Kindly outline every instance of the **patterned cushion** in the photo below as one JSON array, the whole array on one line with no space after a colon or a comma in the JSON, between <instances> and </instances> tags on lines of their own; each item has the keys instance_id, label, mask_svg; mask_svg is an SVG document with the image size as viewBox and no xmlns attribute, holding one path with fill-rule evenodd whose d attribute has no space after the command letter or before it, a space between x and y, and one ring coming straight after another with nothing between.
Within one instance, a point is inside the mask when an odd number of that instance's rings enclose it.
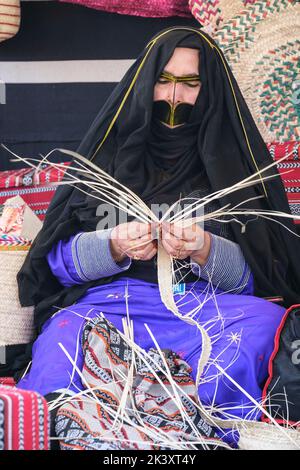
<instances>
[{"instance_id":1,"label":"patterned cushion","mask_svg":"<svg viewBox=\"0 0 300 470\"><path fill-rule=\"evenodd\" d=\"M68 168L69 162L66 163L62 163L62 168L58 170L46 165L43 165L41 170L35 173L31 168L25 168L0 172L0 204L2 204L8 199L17 195L21 196L36 215L42 220L44 220L46 211L54 194L57 187L54 182L62 181L65 171L64 167Z\"/></svg>"},{"instance_id":2,"label":"patterned cushion","mask_svg":"<svg viewBox=\"0 0 300 470\"><path fill-rule=\"evenodd\" d=\"M10 386L0 385L0 450L49 450L49 416L47 403L45 399L36 392L21 390Z\"/></svg>"},{"instance_id":3,"label":"patterned cushion","mask_svg":"<svg viewBox=\"0 0 300 470\"><path fill-rule=\"evenodd\" d=\"M278 143L271 143L267 145L273 159L277 160L289 155L287 159L282 162L278 163L277 167L282 177L290 206L291 213L300 217L300 141L298 142L287 142L282 144ZM300 221L294 221L299 225Z\"/></svg>"}]
</instances>

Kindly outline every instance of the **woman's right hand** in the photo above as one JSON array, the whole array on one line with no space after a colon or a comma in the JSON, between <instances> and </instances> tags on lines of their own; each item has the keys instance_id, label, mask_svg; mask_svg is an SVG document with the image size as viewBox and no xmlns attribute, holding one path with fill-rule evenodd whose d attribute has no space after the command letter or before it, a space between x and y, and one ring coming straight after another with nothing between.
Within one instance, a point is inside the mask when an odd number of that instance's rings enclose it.
<instances>
[{"instance_id":1,"label":"woman's right hand","mask_svg":"<svg viewBox=\"0 0 300 470\"><path fill-rule=\"evenodd\" d=\"M137 260L151 260L157 253L157 241L154 237L155 224L134 222L120 224L113 228L110 235L110 244L112 256L116 262L120 262L127 256Z\"/></svg>"}]
</instances>

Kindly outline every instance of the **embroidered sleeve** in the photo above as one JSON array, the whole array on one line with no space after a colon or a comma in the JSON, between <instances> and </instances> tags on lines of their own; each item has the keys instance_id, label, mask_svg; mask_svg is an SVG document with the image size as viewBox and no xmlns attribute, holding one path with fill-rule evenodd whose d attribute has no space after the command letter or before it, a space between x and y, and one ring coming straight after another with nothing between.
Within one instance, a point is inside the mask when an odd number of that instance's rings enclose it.
<instances>
[{"instance_id":1,"label":"embroidered sleeve","mask_svg":"<svg viewBox=\"0 0 300 470\"><path fill-rule=\"evenodd\" d=\"M203 279L211 283L215 286L227 292L239 294L253 294L253 276L250 268L245 259L241 249L237 243L214 234L211 234L211 249L206 264L201 266L191 259L191 267L194 274Z\"/></svg>"},{"instance_id":2,"label":"embroidered sleeve","mask_svg":"<svg viewBox=\"0 0 300 470\"><path fill-rule=\"evenodd\" d=\"M61 284L67 287L76 284L81 284L89 281L116 274L129 268L131 264L131 258L127 257L121 262L115 262L110 251L110 233L112 229L89 232L81 232L71 237L66 241L59 241L52 249L47 256L48 263L52 272L57 278Z\"/></svg>"}]
</instances>

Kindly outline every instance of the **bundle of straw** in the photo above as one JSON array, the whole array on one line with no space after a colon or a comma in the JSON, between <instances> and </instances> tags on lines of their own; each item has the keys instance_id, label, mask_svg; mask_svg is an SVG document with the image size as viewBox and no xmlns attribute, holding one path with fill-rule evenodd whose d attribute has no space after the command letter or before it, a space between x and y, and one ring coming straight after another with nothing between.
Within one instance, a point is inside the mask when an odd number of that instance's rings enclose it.
<instances>
[{"instance_id":1,"label":"bundle of straw","mask_svg":"<svg viewBox=\"0 0 300 470\"><path fill-rule=\"evenodd\" d=\"M58 184L77 186L80 191L89 196L105 203L109 202L112 206L124 211L139 221L145 223L156 223L160 224L165 221L187 227L195 223L213 219L228 223L228 218L243 226L236 216L243 215L252 215L270 220L281 225L296 236L299 236L286 227L278 218L287 218L300 220L300 216L294 216L290 214L277 211L243 209L241 205L251 200L248 200L234 207L225 206L213 212L195 217L190 217L193 212L203 208L214 200L256 184L263 184L263 182L281 176L277 174L266 177L261 175L290 156L288 155L258 171L232 186L213 193L201 199L197 199L172 216L169 215L178 204L177 200L160 219L150 209L134 192L120 183L86 158L76 152L64 149L54 149L41 159L23 158L12 152L2 144L16 158L12 161L21 161L38 171L41 164L45 163L57 169L61 168L62 164L54 163L49 160L50 155L57 150L72 157L76 165L70 165L65 174L68 178ZM200 325L192 316L180 314L173 297L172 283L174 274L174 260L165 250L162 244L158 240L158 281L161 298L166 308L183 321L193 325L200 331L202 339L202 352L198 363L196 387L199 383L204 369L210 358L212 346L210 337L204 327ZM231 427L237 429L244 429L245 421L233 419L232 420L216 418L212 412L209 413L200 402L199 407L204 417L214 425L223 428ZM285 434L285 429L279 426L273 418L267 413L262 405L257 402L243 390L245 394L258 409L267 416L278 432ZM216 367L240 389L239 385L215 362ZM138 346L131 341L131 346L137 350ZM226 215L227 220L221 220ZM154 344L158 347L153 336Z\"/></svg>"}]
</instances>

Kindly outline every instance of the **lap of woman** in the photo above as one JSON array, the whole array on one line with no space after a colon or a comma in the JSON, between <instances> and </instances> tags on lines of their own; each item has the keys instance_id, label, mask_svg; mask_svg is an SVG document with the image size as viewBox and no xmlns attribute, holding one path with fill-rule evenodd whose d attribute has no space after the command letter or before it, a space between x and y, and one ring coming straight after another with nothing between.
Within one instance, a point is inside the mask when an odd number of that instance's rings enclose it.
<instances>
[{"instance_id":1,"label":"lap of woman","mask_svg":"<svg viewBox=\"0 0 300 470\"><path fill-rule=\"evenodd\" d=\"M45 323L42 332L34 343L32 364L29 372L18 384L19 388L34 390L44 395L56 391L76 392L83 389L80 377L60 345L64 347L80 371L83 365L83 358L81 346L81 332L86 320L102 313L118 329L123 332L122 319L128 316L133 322L135 342L146 350L155 346L145 324L149 327L160 348L168 348L178 353L192 368L192 377L196 378L198 361L202 350L202 338L197 326L189 324L178 318L164 306L160 297L158 285L127 278L123 278L110 284L93 288L75 304L58 312ZM207 330L212 342L211 360L205 369L198 391L200 399L207 405L213 404L232 407L231 414L244 418L249 412L249 398L215 367L215 362L220 367L254 398L259 400L261 395L261 386L266 378L269 358L273 350L275 333L285 312L284 308L258 297L225 293L220 290L209 288L202 280L192 284L187 284L185 294L174 296L179 312L183 315L189 314Z\"/></svg>"}]
</instances>

